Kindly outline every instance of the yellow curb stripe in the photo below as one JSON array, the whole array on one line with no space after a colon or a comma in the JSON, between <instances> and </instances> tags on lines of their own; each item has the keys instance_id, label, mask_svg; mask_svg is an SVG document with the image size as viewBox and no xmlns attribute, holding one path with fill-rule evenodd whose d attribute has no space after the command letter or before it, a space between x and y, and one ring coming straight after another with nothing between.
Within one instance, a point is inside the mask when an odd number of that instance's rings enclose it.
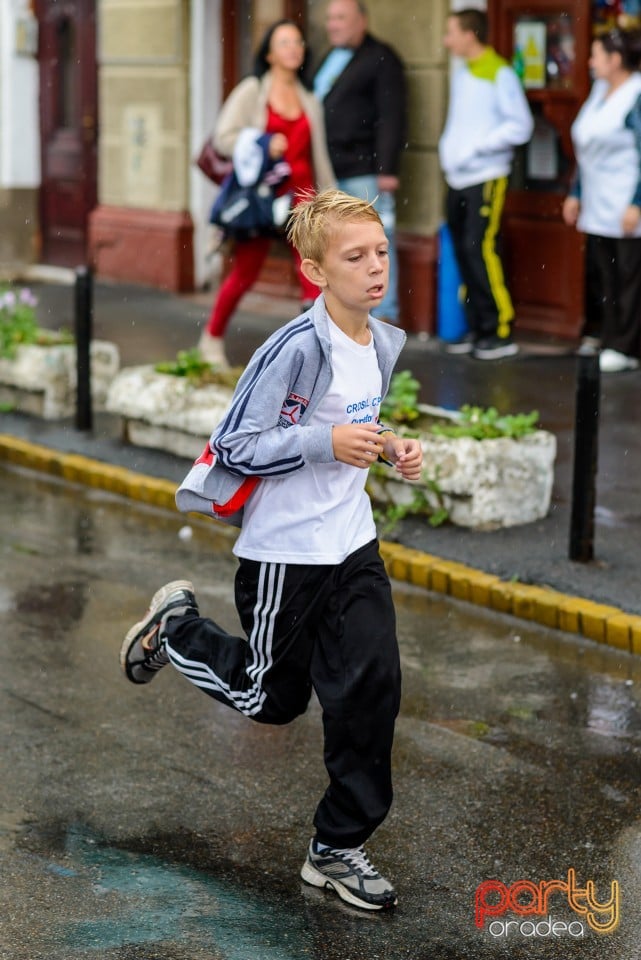
<instances>
[{"instance_id":1,"label":"yellow curb stripe","mask_svg":"<svg viewBox=\"0 0 641 960\"><path fill-rule=\"evenodd\" d=\"M431 591L444 594L568 633L573 633L626 652L641 655L641 616L627 613L616 607L561 593L549 588L508 581L458 562L448 560L391 542L381 540L380 551L390 577ZM176 482L150 477L119 466L98 461L76 454L65 453L6 434L0 434L0 460L168 510L176 511L175 500Z\"/></svg>"}]
</instances>

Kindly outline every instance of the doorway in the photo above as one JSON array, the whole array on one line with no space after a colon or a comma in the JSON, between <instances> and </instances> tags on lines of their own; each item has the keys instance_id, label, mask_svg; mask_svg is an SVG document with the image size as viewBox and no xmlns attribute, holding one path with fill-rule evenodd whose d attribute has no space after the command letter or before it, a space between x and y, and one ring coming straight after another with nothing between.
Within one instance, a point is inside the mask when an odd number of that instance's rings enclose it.
<instances>
[{"instance_id":1,"label":"doorway","mask_svg":"<svg viewBox=\"0 0 641 960\"><path fill-rule=\"evenodd\" d=\"M97 90L95 0L37 0L36 13L39 24L41 175L40 204L41 258L44 263L70 267L87 262L88 215L97 203Z\"/></svg>"}]
</instances>

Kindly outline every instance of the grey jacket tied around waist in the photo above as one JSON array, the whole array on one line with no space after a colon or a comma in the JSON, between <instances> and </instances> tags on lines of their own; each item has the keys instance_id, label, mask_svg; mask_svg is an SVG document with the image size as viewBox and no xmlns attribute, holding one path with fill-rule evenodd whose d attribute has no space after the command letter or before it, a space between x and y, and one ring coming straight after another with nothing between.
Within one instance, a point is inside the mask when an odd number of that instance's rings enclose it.
<instances>
[{"instance_id":1,"label":"grey jacket tied around waist","mask_svg":"<svg viewBox=\"0 0 641 960\"><path fill-rule=\"evenodd\" d=\"M242 505L259 479L281 478L311 462L333 462L332 424L309 424L312 415L329 389L332 377L329 322L324 299L321 294L311 308L272 334L254 354L239 380L226 414L214 430L203 456L195 462L176 493L176 502L180 512L198 512L240 526L242 521ZM369 321L382 377L382 397L387 393L394 366L407 337L403 331L370 317Z\"/></svg>"}]
</instances>

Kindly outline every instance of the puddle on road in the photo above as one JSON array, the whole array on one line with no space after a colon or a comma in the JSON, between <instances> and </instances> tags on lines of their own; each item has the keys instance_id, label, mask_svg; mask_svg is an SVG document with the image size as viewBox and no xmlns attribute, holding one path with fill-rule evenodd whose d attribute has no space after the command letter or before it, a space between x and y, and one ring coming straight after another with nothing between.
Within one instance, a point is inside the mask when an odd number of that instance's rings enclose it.
<instances>
[{"instance_id":1,"label":"puddle on road","mask_svg":"<svg viewBox=\"0 0 641 960\"><path fill-rule=\"evenodd\" d=\"M214 956L231 960L246 960L250 957L259 957L263 960L300 960L305 934L301 920L282 906L282 895L272 900L201 870L167 862L156 856L115 847L82 825L67 829L62 856L53 858L31 853L31 858L39 860L42 871L64 880L71 878L90 883L95 904L94 915L67 922L56 931L56 947L64 946L73 951L94 951L97 957L104 957L106 951L121 947L157 944L186 946L190 943L208 944ZM91 913L92 898L85 895L78 913Z\"/></svg>"}]
</instances>

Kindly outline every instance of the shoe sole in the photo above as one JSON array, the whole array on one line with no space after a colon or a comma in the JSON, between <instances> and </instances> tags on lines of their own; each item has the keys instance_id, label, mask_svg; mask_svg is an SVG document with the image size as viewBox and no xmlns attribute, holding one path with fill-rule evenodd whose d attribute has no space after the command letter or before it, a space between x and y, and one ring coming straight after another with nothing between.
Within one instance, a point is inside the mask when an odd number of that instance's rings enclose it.
<instances>
[{"instance_id":1,"label":"shoe sole","mask_svg":"<svg viewBox=\"0 0 641 960\"><path fill-rule=\"evenodd\" d=\"M454 346L452 345L446 345L444 348L445 353L452 355L467 355L473 352L474 348L473 344L467 344L465 345Z\"/></svg>"},{"instance_id":2,"label":"shoe sole","mask_svg":"<svg viewBox=\"0 0 641 960\"><path fill-rule=\"evenodd\" d=\"M614 373L631 371L639 369L639 364L632 361L624 364L609 365L609 364L600 365L600 373Z\"/></svg>"},{"instance_id":3,"label":"shoe sole","mask_svg":"<svg viewBox=\"0 0 641 960\"><path fill-rule=\"evenodd\" d=\"M141 684L149 682L149 680L137 680L130 673L128 669L128 655L134 643L153 626L154 617L170 595L180 589L187 590L193 595L194 591L193 584L188 581L178 580L169 583L158 590L153 596L146 616L130 628L121 647L120 654L120 666L128 680L136 684Z\"/></svg>"},{"instance_id":4,"label":"shoe sole","mask_svg":"<svg viewBox=\"0 0 641 960\"><path fill-rule=\"evenodd\" d=\"M509 347L502 347L488 350L476 349L473 353L474 358L482 360L499 359L516 356L519 352L519 348L516 344Z\"/></svg>"},{"instance_id":5,"label":"shoe sole","mask_svg":"<svg viewBox=\"0 0 641 960\"><path fill-rule=\"evenodd\" d=\"M343 901L359 908L374 911L390 909L397 905L397 898L385 904L374 904L360 899L348 888L335 879L328 877L316 869L309 861L305 861L301 870L301 878L309 885L334 891Z\"/></svg>"}]
</instances>

